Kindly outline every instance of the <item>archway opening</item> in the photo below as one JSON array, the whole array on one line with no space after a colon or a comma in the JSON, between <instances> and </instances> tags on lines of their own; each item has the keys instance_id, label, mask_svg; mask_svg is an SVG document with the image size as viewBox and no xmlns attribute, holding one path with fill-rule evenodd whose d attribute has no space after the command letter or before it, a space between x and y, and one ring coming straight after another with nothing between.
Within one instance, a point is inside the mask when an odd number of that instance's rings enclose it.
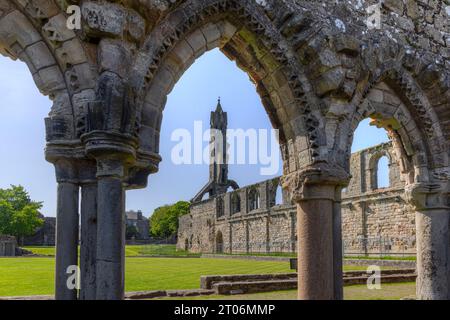
<instances>
[{"instance_id":1,"label":"archway opening","mask_svg":"<svg viewBox=\"0 0 450 320\"><path fill-rule=\"evenodd\" d=\"M259 191L255 188L251 188L248 194L248 209L250 212L256 210L260 208L260 196Z\"/></svg>"},{"instance_id":2,"label":"archway opening","mask_svg":"<svg viewBox=\"0 0 450 320\"><path fill-rule=\"evenodd\" d=\"M223 236L221 231L219 231L216 236L216 253L223 253L224 251L224 249Z\"/></svg>"},{"instance_id":3,"label":"archway opening","mask_svg":"<svg viewBox=\"0 0 450 320\"><path fill-rule=\"evenodd\" d=\"M379 115L375 113L375 119L362 119L354 133L351 156L349 166L352 177L348 186L342 194L342 220L344 256L395 256L413 255L415 251L415 232L414 213L409 210L403 199L405 180L402 170L403 161L398 146L398 134L395 129L388 125L389 132L382 128L380 123L395 123L395 120L380 120ZM401 228L402 233L398 234Z\"/></svg>"},{"instance_id":4,"label":"archway opening","mask_svg":"<svg viewBox=\"0 0 450 320\"><path fill-rule=\"evenodd\" d=\"M14 61L0 55L0 92L2 103L0 110L0 136L3 142L0 146L0 188L8 188L12 185L21 185L29 192L31 199L43 202L42 215L49 217L56 217L56 185L54 169L53 165L46 161L44 156L45 142L45 127L44 118L47 117L52 105L51 101L40 93L26 64L19 61Z\"/></svg>"},{"instance_id":5,"label":"archway opening","mask_svg":"<svg viewBox=\"0 0 450 320\"><path fill-rule=\"evenodd\" d=\"M376 188L380 189L383 188L388 188L390 185L389 176L389 172L390 166L389 159L387 156L383 156L378 160L377 167L377 171L376 178L377 184Z\"/></svg>"},{"instance_id":6,"label":"archway opening","mask_svg":"<svg viewBox=\"0 0 450 320\"><path fill-rule=\"evenodd\" d=\"M282 188L280 184L278 184L276 189L275 198L275 205L280 205L284 204L283 193L283 192Z\"/></svg>"}]
</instances>

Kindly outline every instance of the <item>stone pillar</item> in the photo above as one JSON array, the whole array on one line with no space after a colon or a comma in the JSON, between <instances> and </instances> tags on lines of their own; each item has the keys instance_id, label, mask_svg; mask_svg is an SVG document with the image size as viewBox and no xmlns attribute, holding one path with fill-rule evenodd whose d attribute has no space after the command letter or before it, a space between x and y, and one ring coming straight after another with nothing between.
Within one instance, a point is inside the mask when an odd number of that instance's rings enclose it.
<instances>
[{"instance_id":1,"label":"stone pillar","mask_svg":"<svg viewBox=\"0 0 450 320\"><path fill-rule=\"evenodd\" d=\"M81 234L80 257L80 271L81 275L80 298L82 300L94 300L96 297L96 261L97 239L97 185L96 181L91 183L82 184L81 199Z\"/></svg>"},{"instance_id":2,"label":"stone pillar","mask_svg":"<svg viewBox=\"0 0 450 320\"><path fill-rule=\"evenodd\" d=\"M342 221L341 202L341 198L342 188L338 186L335 191L335 200L333 204L333 251L334 285L334 300L343 300L344 296L343 291L343 255L342 232Z\"/></svg>"},{"instance_id":3,"label":"stone pillar","mask_svg":"<svg viewBox=\"0 0 450 320\"><path fill-rule=\"evenodd\" d=\"M98 164L97 175L98 179L97 228L97 240L96 299L105 300L119 300L124 298L124 266L125 236L125 193L123 185L124 168L122 162L117 160L98 160Z\"/></svg>"},{"instance_id":4,"label":"stone pillar","mask_svg":"<svg viewBox=\"0 0 450 320\"><path fill-rule=\"evenodd\" d=\"M290 247L291 245L290 249L292 253L296 252L296 213L290 213L290 242L291 240Z\"/></svg>"},{"instance_id":5,"label":"stone pillar","mask_svg":"<svg viewBox=\"0 0 450 320\"><path fill-rule=\"evenodd\" d=\"M55 300L77 300L77 288L70 289L68 286L69 277L74 273L67 273L69 266L78 266L78 243L79 221L78 207L79 205L79 188L76 183L67 181L58 181L57 200L56 235L55 281Z\"/></svg>"},{"instance_id":6,"label":"stone pillar","mask_svg":"<svg viewBox=\"0 0 450 320\"><path fill-rule=\"evenodd\" d=\"M448 185L436 183L421 183L407 187L407 194L416 211L417 263L417 268L416 295L418 299L427 300L444 300L449 298L449 275L448 271L449 247L449 225L450 209L448 206Z\"/></svg>"},{"instance_id":7,"label":"stone pillar","mask_svg":"<svg viewBox=\"0 0 450 320\"><path fill-rule=\"evenodd\" d=\"M334 218L335 212L341 212L337 208L340 204L336 199L337 190L348 183L349 175L341 169L331 167L324 162L313 167L308 167L303 170L289 174L283 177L283 187L289 189L292 199L297 205L298 286L298 298L304 300L331 300L342 297L342 280L336 281L335 274L336 268L338 273L343 268L334 266L342 261L342 257L335 247L335 238L339 238L337 246L341 247L340 233L335 225L340 224L340 216Z\"/></svg>"},{"instance_id":8,"label":"stone pillar","mask_svg":"<svg viewBox=\"0 0 450 320\"><path fill-rule=\"evenodd\" d=\"M299 299L311 300L312 299L329 300L334 298L334 280L333 265L334 267L333 224L334 201L335 187L332 185L305 185L303 190L304 194L303 198L297 201L297 231L298 239L297 243L298 251L298 295Z\"/></svg>"}]
</instances>

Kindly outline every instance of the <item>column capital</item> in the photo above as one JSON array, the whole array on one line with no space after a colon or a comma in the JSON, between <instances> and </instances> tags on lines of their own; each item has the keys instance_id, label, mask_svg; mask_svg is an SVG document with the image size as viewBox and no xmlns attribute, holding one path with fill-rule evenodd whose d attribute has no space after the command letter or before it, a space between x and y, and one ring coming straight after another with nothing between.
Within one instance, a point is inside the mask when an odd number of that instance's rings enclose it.
<instances>
[{"instance_id":1,"label":"column capital","mask_svg":"<svg viewBox=\"0 0 450 320\"><path fill-rule=\"evenodd\" d=\"M58 183L64 183L85 184L94 183L96 180L96 165L94 160L71 158L65 158L61 157L52 161L55 167L56 179Z\"/></svg>"},{"instance_id":2,"label":"column capital","mask_svg":"<svg viewBox=\"0 0 450 320\"><path fill-rule=\"evenodd\" d=\"M119 159L101 158L97 159L97 177L112 177L121 178L121 179L125 177L125 166L123 161Z\"/></svg>"},{"instance_id":3,"label":"column capital","mask_svg":"<svg viewBox=\"0 0 450 320\"><path fill-rule=\"evenodd\" d=\"M442 209L449 210L450 208L450 187L449 189L450 184L449 181L440 181L438 182L423 182L411 184L405 187L406 198L409 203L418 211L422 211Z\"/></svg>"},{"instance_id":4,"label":"column capital","mask_svg":"<svg viewBox=\"0 0 450 320\"><path fill-rule=\"evenodd\" d=\"M310 199L328 199L334 201L340 201L338 194L341 188L347 186L351 176L342 168L338 166L333 166L323 162L306 167L295 172L285 175L281 179L281 183L284 188L289 191L292 201L296 202L309 200Z\"/></svg>"},{"instance_id":5,"label":"column capital","mask_svg":"<svg viewBox=\"0 0 450 320\"><path fill-rule=\"evenodd\" d=\"M53 163L55 168L55 171L56 179L58 183L69 183L78 184L78 178L77 167L75 162L73 159L65 158L58 158L60 159L54 161Z\"/></svg>"}]
</instances>

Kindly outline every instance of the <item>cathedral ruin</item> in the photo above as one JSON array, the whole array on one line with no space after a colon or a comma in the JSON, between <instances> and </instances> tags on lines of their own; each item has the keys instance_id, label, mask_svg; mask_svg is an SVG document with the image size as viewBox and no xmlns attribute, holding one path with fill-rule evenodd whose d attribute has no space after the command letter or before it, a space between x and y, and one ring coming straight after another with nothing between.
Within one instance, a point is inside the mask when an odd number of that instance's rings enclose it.
<instances>
[{"instance_id":1,"label":"cathedral ruin","mask_svg":"<svg viewBox=\"0 0 450 320\"><path fill-rule=\"evenodd\" d=\"M296 252L297 241L296 208L281 187L279 177L237 189L237 183L228 184L228 164L224 161L218 165L217 159L227 159L226 150L221 148L221 154L211 158L209 183L194 198L188 215L180 216L177 249L200 253L267 253ZM407 203L405 191L405 182L401 179L399 159L396 155L391 142L354 152L350 160L350 173L352 177L348 186L342 194L342 236L344 253L351 255L410 255L416 253L415 224L414 210ZM377 176L378 162L385 155L389 161L389 187L379 189ZM211 112L211 129L218 129L216 119L226 119L226 113L219 104L215 112ZM226 121L222 121L220 131L226 133ZM217 172L223 172L223 180L217 179ZM212 190L206 200L201 200L208 190ZM226 145L226 135L222 133L223 140L220 146ZM233 186L235 190L227 192L228 186Z\"/></svg>"},{"instance_id":2,"label":"cathedral ruin","mask_svg":"<svg viewBox=\"0 0 450 320\"><path fill-rule=\"evenodd\" d=\"M149 175L158 171L160 160L160 132L167 96L186 70L206 51L218 48L248 75L254 84L274 128L279 129L283 167L282 186L295 208L298 262L298 299L342 299L342 209L347 210L341 196L351 177L351 147L354 130L363 119L370 117L389 132L398 163L406 201L415 214L417 267L417 299L450 299L450 218L450 169L449 165L450 117L450 9L446 1L426 0L342 1L326 0L190 0L105 1L86 0L0 0L0 54L26 63L39 90L51 99L53 105L46 120L46 159L55 166L55 176L58 183L57 202L55 299L123 299L125 278L125 194L134 189L147 187ZM67 287L68 267L79 264L81 272L81 290ZM79 20L79 28L68 28L68 18ZM79 258L77 249L80 218L81 222L81 247ZM260 206L266 201L260 192ZM255 200L257 192L247 193ZM248 204L241 198L242 210Z\"/></svg>"}]
</instances>

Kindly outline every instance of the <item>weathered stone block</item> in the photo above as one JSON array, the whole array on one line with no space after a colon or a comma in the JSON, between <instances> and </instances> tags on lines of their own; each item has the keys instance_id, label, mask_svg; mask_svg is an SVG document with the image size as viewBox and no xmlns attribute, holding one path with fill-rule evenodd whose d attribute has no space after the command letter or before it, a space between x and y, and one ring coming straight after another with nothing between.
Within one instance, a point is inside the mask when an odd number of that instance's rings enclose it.
<instances>
[{"instance_id":1,"label":"weathered stone block","mask_svg":"<svg viewBox=\"0 0 450 320\"><path fill-rule=\"evenodd\" d=\"M82 14L83 18L86 22L85 29L86 33L92 36L100 36L105 35L118 37L122 35L127 21L127 10L120 5L109 3L100 4L92 2L84 2L82 6Z\"/></svg>"},{"instance_id":2,"label":"weathered stone block","mask_svg":"<svg viewBox=\"0 0 450 320\"><path fill-rule=\"evenodd\" d=\"M66 26L67 20L64 14L60 14L53 17L42 27L43 32L47 38L58 46L62 42L69 40L75 37L75 33Z\"/></svg>"},{"instance_id":3,"label":"weathered stone block","mask_svg":"<svg viewBox=\"0 0 450 320\"><path fill-rule=\"evenodd\" d=\"M46 67L56 64L56 62L47 46L43 41L40 41L28 47L25 51L33 65L36 70L39 70Z\"/></svg>"},{"instance_id":4,"label":"weathered stone block","mask_svg":"<svg viewBox=\"0 0 450 320\"><path fill-rule=\"evenodd\" d=\"M104 39L100 42L98 52L99 72L101 73L106 70L111 71L116 73L124 79L129 71L133 49L131 45L125 42L118 40L108 39Z\"/></svg>"},{"instance_id":5,"label":"weathered stone block","mask_svg":"<svg viewBox=\"0 0 450 320\"><path fill-rule=\"evenodd\" d=\"M14 11L3 17L0 21L0 43L7 46L11 46L16 42L23 48L32 44L40 40L41 37L24 15L18 11Z\"/></svg>"}]
</instances>

